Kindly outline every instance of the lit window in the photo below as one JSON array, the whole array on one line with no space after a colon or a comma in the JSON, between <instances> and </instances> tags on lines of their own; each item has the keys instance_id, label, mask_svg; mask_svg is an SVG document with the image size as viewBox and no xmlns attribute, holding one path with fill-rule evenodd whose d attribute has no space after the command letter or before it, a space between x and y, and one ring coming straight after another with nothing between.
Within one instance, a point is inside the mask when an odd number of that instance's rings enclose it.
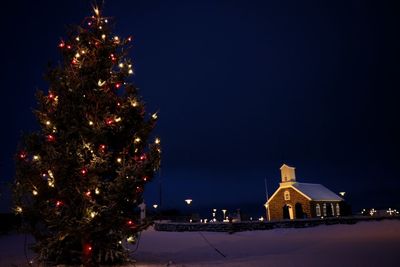
<instances>
[{"instance_id":1,"label":"lit window","mask_svg":"<svg viewBox=\"0 0 400 267\"><path fill-rule=\"evenodd\" d=\"M284 194L284 200L290 200L290 192L289 191L285 191Z\"/></svg>"},{"instance_id":2,"label":"lit window","mask_svg":"<svg viewBox=\"0 0 400 267\"><path fill-rule=\"evenodd\" d=\"M320 217L321 215L321 211L320 204L316 204L316 215Z\"/></svg>"},{"instance_id":3,"label":"lit window","mask_svg":"<svg viewBox=\"0 0 400 267\"><path fill-rule=\"evenodd\" d=\"M340 216L340 207L338 202L336 205L336 215L339 216Z\"/></svg>"},{"instance_id":4,"label":"lit window","mask_svg":"<svg viewBox=\"0 0 400 267\"><path fill-rule=\"evenodd\" d=\"M332 216L336 215L335 214L335 211L333 203L330 204L330 205Z\"/></svg>"},{"instance_id":5,"label":"lit window","mask_svg":"<svg viewBox=\"0 0 400 267\"><path fill-rule=\"evenodd\" d=\"M323 216L326 217L327 215L327 210L326 203L324 203L323 206Z\"/></svg>"}]
</instances>

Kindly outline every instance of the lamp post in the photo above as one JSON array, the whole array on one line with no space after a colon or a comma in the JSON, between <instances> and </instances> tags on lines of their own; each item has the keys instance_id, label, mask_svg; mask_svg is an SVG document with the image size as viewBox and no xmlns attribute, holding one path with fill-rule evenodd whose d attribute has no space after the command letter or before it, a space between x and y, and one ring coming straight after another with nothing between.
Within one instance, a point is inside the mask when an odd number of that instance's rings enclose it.
<instances>
[{"instance_id":1,"label":"lamp post","mask_svg":"<svg viewBox=\"0 0 400 267\"><path fill-rule=\"evenodd\" d=\"M226 209L222 209L223 215L223 222L226 221L226 214L227 210Z\"/></svg>"},{"instance_id":2,"label":"lamp post","mask_svg":"<svg viewBox=\"0 0 400 267\"><path fill-rule=\"evenodd\" d=\"M192 216L190 207L193 200L191 199L185 199L185 201L188 206L190 215L189 220L189 222L192 222L192 217L191 219Z\"/></svg>"}]
</instances>

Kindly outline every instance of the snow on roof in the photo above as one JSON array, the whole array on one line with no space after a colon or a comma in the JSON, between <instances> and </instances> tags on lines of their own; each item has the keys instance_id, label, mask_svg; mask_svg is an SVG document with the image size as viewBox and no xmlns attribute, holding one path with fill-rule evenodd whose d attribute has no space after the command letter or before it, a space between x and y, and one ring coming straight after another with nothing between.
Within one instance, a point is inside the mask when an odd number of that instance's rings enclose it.
<instances>
[{"instance_id":1,"label":"snow on roof","mask_svg":"<svg viewBox=\"0 0 400 267\"><path fill-rule=\"evenodd\" d=\"M343 199L333 192L324 186L320 184L302 183L293 183L295 184L291 185L309 197L313 200L318 201L326 200L337 201L342 201Z\"/></svg>"}]
</instances>

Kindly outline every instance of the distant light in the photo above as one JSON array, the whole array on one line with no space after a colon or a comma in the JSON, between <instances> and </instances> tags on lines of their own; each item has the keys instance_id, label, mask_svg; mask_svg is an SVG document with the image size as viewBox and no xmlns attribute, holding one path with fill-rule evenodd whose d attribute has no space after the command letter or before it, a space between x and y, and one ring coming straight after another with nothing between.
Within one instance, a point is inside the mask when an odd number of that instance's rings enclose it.
<instances>
[{"instance_id":1,"label":"distant light","mask_svg":"<svg viewBox=\"0 0 400 267\"><path fill-rule=\"evenodd\" d=\"M345 196L346 192L340 192L338 193L342 196Z\"/></svg>"},{"instance_id":2,"label":"distant light","mask_svg":"<svg viewBox=\"0 0 400 267\"><path fill-rule=\"evenodd\" d=\"M192 199L185 199L185 201L189 206L192 202Z\"/></svg>"},{"instance_id":3,"label":"distant light","mask_svg":"<svg viewBox=\"0 0 400 267\"><path fill-rule=\"evenodd\" d=\"M157 204L153 204L153 208L156 209L157 209L158 205Z\"/></svg>"}]
</instances>

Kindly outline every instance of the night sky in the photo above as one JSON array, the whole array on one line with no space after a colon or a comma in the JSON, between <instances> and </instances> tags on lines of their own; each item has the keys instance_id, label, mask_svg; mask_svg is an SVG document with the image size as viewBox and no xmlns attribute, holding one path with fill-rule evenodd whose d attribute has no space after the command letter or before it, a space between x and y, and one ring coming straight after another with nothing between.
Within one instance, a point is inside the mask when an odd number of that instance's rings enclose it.
<instances>
[{"instance_id":1,"label":"night sky","mask_svg":"<svg viewBox=\"0 0 400 267\"><path fill-rule=\"evenodd\" d=\"M348 200L355 210L366 207L377 208L400 207L399 155L400 151L400 92L400 7L398 1L285 1L213 0L183 1L142 0L138 1L108 0L105 5L104 15L114 17L116 22L115 33L121 36L134 35L134 48L131 53L136 73L134 79L146 103L148 113L159 110L160 118L155 132L162 138L163 156L161 175L150 184L145 194L146 202L151 205L159 202L158 188L162 178L163 204L165 208L184 208L186 198L193 198L193 209L239 208L256 211L262 214L265 197L264 179L267 178L270 194L276 189L280 180L279 168L283 162L296 167L298 181L321 183L336 192L346 191ZM0 17L1 43L1 139L0 178L1 183L0 212L10 209L10 198L5 184L12 181L14 174L13 156L22 133L37 130L38 126L32 112L36 105L34 94L38 88L48 90L42 77L48 62L57 62L60 58L58 47L59 39L65 36L66 25L79 23L91 13L90 1L74 0L8 1Z\"/></svg>"}]
</instances>

